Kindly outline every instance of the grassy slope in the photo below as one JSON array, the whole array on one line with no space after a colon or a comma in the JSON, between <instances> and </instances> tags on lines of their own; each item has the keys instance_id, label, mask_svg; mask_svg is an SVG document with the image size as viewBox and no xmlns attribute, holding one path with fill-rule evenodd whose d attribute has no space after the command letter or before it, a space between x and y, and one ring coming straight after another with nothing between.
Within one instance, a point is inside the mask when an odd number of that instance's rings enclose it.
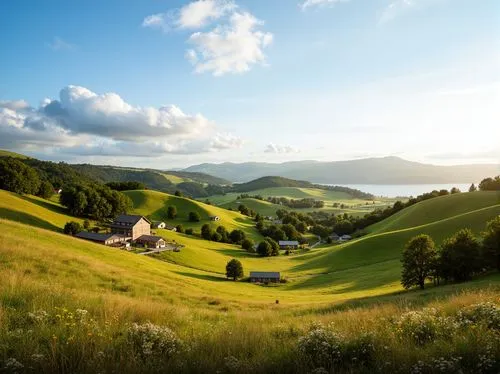
<instances>
[{"instance_id":1,"label":"grassy slope","mask_svg":"<svg viewBox=\"0 0 500 374\"><path fill-rule=\"evenodd\" d=\"M125 260L126 270L118 271L117 274L127 273L127 277L114 281L125 288L146 276L131 270L134 266L155 269L148 281L156 282L156 272L163 273L162 277L173 277L172 284L184 283L203 289L204 295L223 295L232 300L243 300L250 297L257 302L271 299L275 297L297 303L313 301L321 302L380 295L400 290L399 280L400 270L400 251L409 238L419 233L428 233L438 242L463 227L471 227L476 233L484 228L484 223L500 213L500 204L474 209L487 203L472 203L464 200L472 210L435 222L430 221L424 225L373 234L341 245L317 248L301 254L262 259L249 254L235 246L205 241L197 238L161 230L157 231L168 239L178 241L186 246L180 253L168 253L161 255L166 262L149 259L96 245L68 237L37 230L29 226L18 225L5 221L1 236L1 250L11 250L17 246L23 246L29 255L38 258L32 262L46 263L48 267L52 257L42 261L37 256L47 250L64 253L68 256L80 247L79 255L88 250L93 254L100 250L105 256L94 260L104 262L102 266L117 265ZM22 197L0 190L0 217L58 231L71 217L66 216L58 205L30 197ZM189 200L151 191L129 191L136 204L136 213L149 214L160 219L165 213L165 207L172 203L179 209L197 210L206 217L211 214L219 214L225 227L248 228L253 223L237 213ZM260 287L244 283L222 282L226 262L233 257L240 259L247 274L252 270L282 271L290 282L275 288ZM448 204L447 199L455 200L455 195L434 200L437 209ZM139 286L132 286L136 291ZM419 219L415 214L415 222Z\"/></svg>"},{"instance_id":2,"label":"grassy slope","mask_svg":"<svg viewBox=\"0 0 500 374\"><path fill-rule=\"evenodd\" d=\"M147 216L154 220L161 220L173 225L181 224L186 228L190 227L199 231L201 226L206 223L210 224L215 228L221 224L228 230L239 229L243 229L252 237L259 239L260 235L254 227L253 221L249 218L237 212L231 211L185 198L171 195L155 191L126 191L125 193L132 199L134 206L133 213ZM167 214L167 210L168 206L176 206L178 213L177 219L172 220L168 219ZM199 213L201 217L201 222L188 222L188 215L191 211ZM210 221L209 216L219 216L221 221Z\"/></svg>"},{"instance_id":3,"label":"grassy slope","mask_svg":"<svg viewBox=\"0 0 500 374\"><path fill-rule=\"evenodd\" d=\"M23 159L27 159L29 157L15 152L14 152L3 150L0 149L0 157L11 157Z\"/></svg>"}]
</instances>

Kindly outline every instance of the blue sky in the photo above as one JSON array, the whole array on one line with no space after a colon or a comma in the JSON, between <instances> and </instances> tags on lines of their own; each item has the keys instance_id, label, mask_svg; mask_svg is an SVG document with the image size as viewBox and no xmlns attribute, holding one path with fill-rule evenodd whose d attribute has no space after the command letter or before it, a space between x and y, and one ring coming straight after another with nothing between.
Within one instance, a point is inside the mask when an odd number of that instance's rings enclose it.
<instances>
[{"instance_id":1,"label":"blue sky","mask_svg":"<svg viewBox=\"0 0 500 374\"><path fill-rule=\"evenodd\" d=\"M394 155L413 160L439 164L499 162L500 136L500 2L493 0L222 0L174 1L166 0L44 1L0 2L0 47L3 52L0 61L0 146L47 159L168 168L204 162L280 161L306 159L333 160Z\"/></svg>"}]
</instances>

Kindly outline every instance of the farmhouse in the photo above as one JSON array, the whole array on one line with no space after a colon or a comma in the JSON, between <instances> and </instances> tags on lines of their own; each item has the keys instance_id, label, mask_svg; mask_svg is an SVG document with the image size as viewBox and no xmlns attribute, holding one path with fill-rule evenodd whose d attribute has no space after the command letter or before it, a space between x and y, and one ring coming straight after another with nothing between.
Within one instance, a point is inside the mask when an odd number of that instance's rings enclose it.
<instances>
[{"instance_id":1,"label":"farmhouse","mask_svg":"<svg viewBox=\"0 0 500 374\"><path fill-rule=\"evenodd\" d=\"M165 240L161 237L160 236L148 235L143 235L141 236L135 240L136 244L142 245L148 248L154 248L158 249L161 248L165 248L166 244Z\"/></svg>"},{"instance_id":2,"label":"farmhouse","mask_svg":"<svg viewBox=\"0 0 500 374\"><path fill-rule=\"evenodd\" d=\"M110 246L111 245L116 245L122 243L124 243L131 238L121 235L117 234L103 233L96 233L83 231L75 235L77 237L83 239Z\"/></svg>"},{"instance_id":3,"label":"farmhouse","mask_svg":"<svg viewBox=\"0 0 500 374\"><path fill-rule=\"evenodd\" d=\"M142 235L150 235L151 231L151 222L146 218L142 216L138 215L119 215L109 226L113 234L118 234L129 237L134 241Z\"/></svg>"},{"instance_id":4,"label":"farmhouse","mask_svg":"<svg viewBox=\"0 0 500 374\"><path fill-rule=\"evenodd\" d=\"M281 249L295 249L299 248L299 242L297 241L279 241L278 243Z\"/></svg>"},{"instance_id":5,"label":"farmhouse","mask_svg":"<svg viewBox=\"0 0 500 374\"><path fill-rule=\"evenodd\" d=\"M277 283L280 281L280 272L267 272L251 271L250 274L250 282L255 283L266 283L270 282Z\"/></svg>"},{"instance_id":6,"label":"farmhouse","mask_svg":"<svg viewBox=\"0 0 500 374\"><path fill-rule=\"evenodd\" d=\"M213 221L219 221L220 219L220 217L218 216L210 216L210 220Z\"/></svg>"},{"instance_id":7,"label":"farmhouse","mask_svg":"<svg viewBox=\"0 0 500 374\"><path fill-rule=\"evenodd\" d=\"M153 227L151 228L160 229L164 229L166 226L165 222L157 221L153 222L152 222L151 226Z\"/></svg>"}]
</instances>

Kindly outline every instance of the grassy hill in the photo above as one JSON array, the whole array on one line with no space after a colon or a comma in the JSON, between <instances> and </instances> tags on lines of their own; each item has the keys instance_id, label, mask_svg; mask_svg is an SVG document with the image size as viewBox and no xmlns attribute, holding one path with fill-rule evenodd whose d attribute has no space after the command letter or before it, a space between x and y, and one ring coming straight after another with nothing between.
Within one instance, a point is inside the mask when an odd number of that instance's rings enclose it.
<instances>
[{"instance_id":1,"label":"grassy hill","mask_svg":"<svg viewBox=\"0 0 500 374\"><path fill-rule=\"evenodd\" d=\"M222 224L227 230L240 229L247 231L251 237L260 238L260 235L254 227L253 221L240 213L210 205L197 201L160 192L147 190L148 191L125 191L124 193L132 199L133 203L133 213L146 216L153 220L159 220L167 222L172 225L182 224L186 228L193 228L199 231L202 225L206 223L210 224L215 228ZM167 208L172 205L176 207L178 214L177 218L173 220L168 219L167 212ZM189 212L197 212L201 218L201 222L189 222L188 217ZM210 221L209 216L216 216L220 217L220 221Z\"/></svg>"},{"instance_id":2,"label":"grassy hill","mask_svg":"<svg viewBox=\"0 0 500 374\"><path fill-rule=\"evenodd\" d=\"M22 159L27 159L30 157L14 152L5 150L1 150L0 148L0 157L12 157Z\"/></svg>"}]
</instances>

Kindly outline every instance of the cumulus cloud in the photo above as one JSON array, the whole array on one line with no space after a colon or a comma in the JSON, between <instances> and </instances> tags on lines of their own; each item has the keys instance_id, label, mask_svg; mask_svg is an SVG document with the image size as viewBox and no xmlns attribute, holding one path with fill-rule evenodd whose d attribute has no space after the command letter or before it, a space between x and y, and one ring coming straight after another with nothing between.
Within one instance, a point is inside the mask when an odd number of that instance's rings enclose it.
<instances>
[{"instance_id":1,"label":"cumulus cloud","mask_svg":"<svg viewBox=\"0 0 500 374\"><path fill-rule=\"evenodd\" d=\"M183 154L215 151L241 147L241 139L229 134L222 135L217 132L215 124L200 114L189 115L173 105L158 108L133 106L126 102L116 93L97 94L84 87L68 86L61 90L58 100L46 100L37 108L30 107L25 101L0 101L0 145L4 147L36 145L41 146L62 147L69 153L116 155L159 155L167 153L176 153Z\"/></svg>"},{"instance_id":2,"label":"cumulus cloud","mask_svg":"<svg viewBox=\"0 0 500 374\"><path fill-rule=\"evenodd\" d=\"M229 73L240 73L248 71L252 65L259 63L264 64L266 59L263 49L271 44L273 37L271 33L259 31L257 27L263 23L248 12L240 13L236 12L230 18L229 25L223 26L219 26L208 32L197 32L191 35L189 41L194 47L194 59L195 72L199 73L210 72L217 77Z\"/></svg>"},{"instance_id":3,"label":"cumulus cloud","mask_svg":"<svg viewBox=\"0 0 500 374\"><path fill-rule=\"evenodd\" d=\"M280 145L272 143L270 143L265 147L264 152L266 153L283 154L292 153L296 153L300 152L298 149L288 145Z\"/></svg>"},{"instance_id":4,"label":"cumulus cloud","mask_svg":"<svg viewBox=\"0 0 500 374\"><path fill-rule=\"evenodd\" d=\"M333 5L337 3L346 2L351 1L349 0L306 0L299 6L303 9L301 10L306 10L306 9L311 7L322 6Z\"/></svg>"},{"instance_id":5,"label":"cumulus cloud","mask_svg":"<svg viewBox=\"0 0 500 374\"><path fill-rule=\"evenodd\" d=\"M261 30L263 22L248 12L240 10L233 0L197 0L186 5L179 9L157 14L150 15L144 19L142 25L167 31L173 28L198 30L190 35L187 41L192 47L186 51L185 57L193 66L196 73L211 73L215 76L220 76L229 73L240 73L248 71L254 64L265 64L266 60L264 49L272 43L273 35L269 32L265 32ZM217 24L207 31L199 30L213 23L218 20Z\"/></svg>"}]
</instances>

